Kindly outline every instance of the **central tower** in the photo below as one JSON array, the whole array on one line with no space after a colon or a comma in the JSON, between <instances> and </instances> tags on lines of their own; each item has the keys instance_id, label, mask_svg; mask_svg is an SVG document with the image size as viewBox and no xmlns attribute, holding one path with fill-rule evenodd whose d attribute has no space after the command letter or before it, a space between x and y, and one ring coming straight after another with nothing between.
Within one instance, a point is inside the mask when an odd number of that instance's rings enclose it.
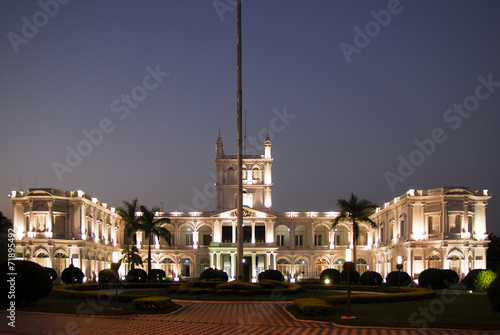
<instances>
[{"instance_id":1,"label":"central tower","mask_svg":"<svg viewBox=\"0 0 500 335\"><path fill-rule=\"evenodd\" d=\"M271 155L271 143L268 132L264 144L264 155L243 155L242 159L243 189L243 205L247 207L262 211L268 212L272 211L272 167L273 159ZM235 209L237 205L237 178L238 172L237 159L236 155L225 155L223 148L223 143L219 130L219 136L216 142L216 156L215 160L216 168L216 210L221 212Z\"/></svg>"}]
</instances>

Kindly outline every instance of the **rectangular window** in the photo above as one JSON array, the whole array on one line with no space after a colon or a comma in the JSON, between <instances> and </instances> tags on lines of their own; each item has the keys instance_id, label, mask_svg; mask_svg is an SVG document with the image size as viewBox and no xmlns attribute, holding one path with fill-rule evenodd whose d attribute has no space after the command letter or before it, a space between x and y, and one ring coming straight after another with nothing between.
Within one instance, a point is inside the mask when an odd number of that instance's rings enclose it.
<instances>
[{"instance_id":1,"label":"rectangular window","mask_svg":"<svg viewBox=\"0 0 500 335\"><path fill-rule=\"evenodd\" d=\"M342 245L341 233L340 235L340 233L336 233L334 237L334 244L338 246L338 245Z\"/></svg>"},{"instance_id":2,"label":"rectangular window","mask_svg":"<svg viewBox=\"0 0 500 335\"><path fill-rule=\"evenodd\" d=\"M222 242L231 243L232 243L232 226L222 226Z\"/></svg>"},{"instance_id":3,"label":"rectangular window","mask_svg":"<svg viewBox=\"0 0 500 335\"><path fill-rule=\"evenodd\" d=\"M193 235L191 234L187 234L186 236L185 234L186 241L186 245L192 245L193 243Z\"/></svg>"},{"instance_id":4,"label":"rectangular window","mask_svg":"<svg viewBox=\"0 0 500 335\"><path fill-rule=\"evenodd\" d=\"M474 218L473 216L469 216L468 225L468 232L472 234L473 232L473 226Z\"/></svg>"},{"instance_id":5,"label":"rectangular window","mask_svg":"<svg viewBox=\"0 0 500 335\"><path fill-rule=\"evenodd\" d=\"M265 241L265 226L257 226L256 224L255 229L255 241L258 243L264 243Z\"/></svg>"},{"instance_id":6,"label":"rectangular window","mask_svg":"<svg viewBox=\"0 0 500 335\"><path fill-rule=\"evenodd\" d=\"M280 246L284 246L284 235L277 235L277 245Z\"/></svg>"},{"instance_id":7,"label":"rectangular window","mask_svg":"<svg viewBox=\"0 0 500 335\"><path fill-rule=\"evenodd\" d=\"M455 215L449 222L449 226L451 234L452 233L461 233L462 219L460 215Z\"/></svg>"},{"instance_id":8,"label":"rectangular window","mask_svg":"<svg viewBox=\"0 0 500 335\"><path fill-rule=\"evenodd\" d=\"M315 235L314 238L314 242L315 246L321 246L322 244L322 235Z\"/></svg>"},{"instance_id":9,"label":"rectangular window","mask_svg":"<svg viewBox=\"0 0 500 335\"><path fill-rule=\"evenodd\" d=\"M303 235L295 235L295 245L298 246L303 246Z\"/></svg>"},{"instance_id":10,"label":"rectangular window","mask_svg":"<svg viewBox=\"0 0 500 335\"><path fill-rule=\"evenodd\" d=\"M210 245L211 241L211 235L203 235L203 245Z\"/></svg>"},{"instance_id":11,"label":"rectangular window","mask_svg":"<svg viewBox=\"0 0 500 335\"><path fill-rule=\"evenodd\" d=\"M440 221L438 217L434 217L430 216L428 218L428 230L429 234L435 234L439 233L439 227Z\"/></svg>"}]
</instances>

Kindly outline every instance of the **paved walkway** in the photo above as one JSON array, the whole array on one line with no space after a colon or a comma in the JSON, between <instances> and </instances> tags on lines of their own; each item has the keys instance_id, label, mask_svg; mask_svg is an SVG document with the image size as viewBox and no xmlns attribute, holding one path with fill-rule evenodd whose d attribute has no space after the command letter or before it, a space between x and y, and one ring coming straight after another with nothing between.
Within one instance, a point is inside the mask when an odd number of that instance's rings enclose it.
<instances>
[{"instance_id":1,"label":"paved walkway","mask_svg":"<svg viewBox=\"0 0 500 335\"><path fill-rule=\"evenodd\" d=\"M374 328L338 327L330 323L297 321L288 315L282 308L288 303L243 302L226 303L222 302L204 302L182 301L178 303L185 307L169 315L135 315L115 317L95 317L88 313L83 316L39 313L30 313L16 312L16 328L8 327L5 310L0 312L0 334L49 334L53 335L118 334L122 335L127 334L207 334L214 335L247 334L266 335L277 334L281 335L292 334L304 335L309 334L346 334L419 335L426 334L453 335L500 334L500 331L468 331L438 330Z\"/></svg>"}]
</instances>

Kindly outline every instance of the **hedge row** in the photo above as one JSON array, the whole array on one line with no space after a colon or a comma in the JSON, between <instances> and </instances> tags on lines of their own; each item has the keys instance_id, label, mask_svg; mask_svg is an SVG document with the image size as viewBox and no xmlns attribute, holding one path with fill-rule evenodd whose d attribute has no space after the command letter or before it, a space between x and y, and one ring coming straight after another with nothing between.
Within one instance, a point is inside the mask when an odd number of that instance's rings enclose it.
<instances>
[{"instance_id":1,"label":"hedge row","mask_svg":"<svg viewBox=\"0 0 500 335\"><path fill-rule=\"evenodd\" d=\"M166 297L156 297L150 296L152 297L137 298L132 301L136 309L143 311L162 311L175 305L174 304L171 299L172 298Z\"/></svg>"},{"instance_id":2,"label":"hedge row","mask_svg":"<svg viewBox=\"0 0 500 335\"><path fill-rule=\"evenodd\" d=\"M403 293L373 294L351 295L351 303L369 303L390 302L405 301L427 299L431 299L436 297L437 293L433 290L419 289L414 289L413 288L413 292L407 291ZM325 302L331 305L336 304L347 304L347 295L337 295L335 296L329 296L324 298ZM412 290L412 289L408 288L408 290Z\"/></svg>"},{"instance_id":3,"label":"hedge row","mask_svg":"<svg viewBox=\"0 0 500 335\"><path fill-rule=\"evenodd\" d=\"M85 299L110 300L114 300L116 297L114 293L106 293L99 291L90 291L74 290L63 286L71 286L69 285L61 285L53 288L53 294L67 298L74 299ZM147 295L120 294L118 297L118 301L123 302L128 302L132 301L137 298L147 297L149 295Z\"/></svg>"},{"instance_id":4,"label":"hedge row","mask_svg":"<svg viewBox=\"0 0 500 335\"><path fill-rule=\"evenodd\" d=\"M301 284L302 287L306 289L330 290L347 290L347 285L345 284L332 285L316 284ZM351 290L356 291L380 291L380 286L366 285L350 285Z\"/></svg>"},{"instance_id":5,"label":"hedge row","mask_svg":"<svg viewBox=\"0 0 500 335\"><path fill-rule=\"evenodd\" d=\"M331 310L331 306L330 306L323 300L315 298L301 298L296 300L295 298L294 303L303 315L311 316L322 315L328 314Z\"/></svg>"}]
</instances>

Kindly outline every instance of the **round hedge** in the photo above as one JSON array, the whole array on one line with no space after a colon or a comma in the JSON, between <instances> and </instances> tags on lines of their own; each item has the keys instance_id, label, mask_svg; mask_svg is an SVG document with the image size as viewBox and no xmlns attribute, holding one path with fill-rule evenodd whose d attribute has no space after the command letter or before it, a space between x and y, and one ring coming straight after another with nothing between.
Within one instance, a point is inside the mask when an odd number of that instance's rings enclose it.
<instances>
[{"instance_id":1,"label":"round hedge","mask_svg":"<svg viewBox=\"0 0 500 335\"><path fill-rule=\"evenodd\" d=\"M98 277L99 284L118 283L119 281L119 277L118 273L114 270L110 269L104 269L99 272Z\"/></svg>"},{"instance_id":2,"label":"round hedge","mask_svg":"<svg viewBox=\"0 0 500 335\"><path fill-rule=\"evenodd\" d=\"M282 273L280 271L276 270L264 270L263 272L259 273L258 278L258 280L259 282L265 280L272 280L277 281L284 282L284 277Z\"/></svg>"},{"instance_id":3,"label":"round hedge","mask_svg":"<svg viewBox=\"0 0 500 335\"><path fill-rule=\"evenodd\" d=\"M382 276L377 272L373 271L365 271L361 276L359 282L362 285L375 285L379 286L382 284L383 280Z\"/></svg>"},{"instance_id":4,"label":"round hedge","mask_svg":"<svg viewBox=\"0 0 500 335\"><path fill-rule=\"evenodd\" d=\"M393 271L388 274L386 278L386 282L388 286L398 286L398 281L399 271ZM409 274L405 272L401 271L400 274L400 286L406 286L410 285L411 281L411 278Z\"/></svg>"},{"instance_id":5,"label":"round hedge","mask_svg":"<svg viewBox=\"0 0 500 335\"><path fill-rule=\"evenodd\" d=\"M129 282L141 283L146 282L148 276L147 275L146 271L145 271L142 269L137 268L129 271L126 277L126 281Z\"/></svg>"},{"instance_id":6,"label":"round hedge","mask_svg":"<svg viewBox=\"0 0 500 335\"><path fill-rule=\"evenodd\" d=\"M444 289L449 288L453 285L458 283L459 277L457 273L453 270L447 269L445 270L433 268L429 268L420 273L418 281L420 286L425 288L440 289Z\"/></svg>"},{"instance_id":7,"label":"round hedge","mask_svg":"<svg viewBox=\"0 0 500 335\"><path fill-rule=\"evenodd\" d=\"M45 270L48 274L51 280L54 281L58 278L57 272L52 268L46 267L44 268Z\"/></svg>"},{"instance_id":8,"label":"round hedge","mask_svg":"<svg viewBox=\"0 0 500 335\"><path fill-rule=\"evenodd\" d=\"M328 279L330 280L330 284L332 285L339 284L341 275L340 271L336 269L326 269L322 271L320 275L320 279L321 283L325 283L325 280Z\"/></svg>"},{"instance_id":9,"label":"round hedge","mask_svg":"<svg viewBox=\"0 0 500 335\"><path fill-rule=\"evenodd\" d=\"M199 278L199 280L212 280L210 279L220 280L226 282L228 281L228 276L226 272L222 270L219 270L211 268L206 268L201 274Z\"/></svg>"},{"instance_id":10,"label":"round hedge","mask_svg":"<svg viewBox=\"0 0 500 335\"><path fill-rule=\"evenodd\" d=\"M492 283L495 278L495 274L492 270L479 269L475 269L470 271L464 279L462 284L466 285L467 289L472 290L475 292L482 292L488 289L489 285Z\"/></svg>"},{"instance_id":11,"label":"round hedge","mask_svg":"<svg viewBox=\"0 0 500 335\"><path fill-rule=\"evenodd\" d=\"M164 270L160 269L151 269L151 270L148 275L148 281L155 281L157 282L166 280L166 274Z\"/></svg>"},{"instance_id":12,"label":"round hedge","mask_svg":"<svg viewBox=\"0 0 500 335\"><path fill-rule=\"evenodd\" d=\"M481 269L475 269L470 271L464 279L462 284L466 285L467 289L476 292L482 292L487 290L496 277L496 275L493 271L489 270Z\"/></svg>"},{"instance_id":13,"label":"round hedge","mask_svg":"<svg viewBox=\"0 0 500 335\"><path fill-rule=\"evenodd\" d=\"M21 306L35 302L42 298L47 297L52 290L52 281L46 270L38 264L30 261L15 260L0 264L0 290L1 294L0 301L7 303L10 301L15 300L17 305ZM11 283L16 283L12 287L13 290L11 292ZM16 273L16 276L8 275L10 273ZM11 268L13 262L14 269ZM14 277L14 281L10 280Z\"/></svg>"},{"instance_id":14,"label":"round hedge","mask_svg":"<svg viewBox=\"0 0 500 335\"><path fill-rule=\"evenodd\" d=\"M76 267L75 268L73 264L69 264L71 265L68 268L64 269L61 275L61 279L64 283L69 284L75 283L80 285L83 281L84 275L80 268ZM72 278L73 275L73 280Z\"/></svg>"},{"instance_id":15,"label":"round hedge","mask_svg":"<svg viewBox=\"0 0 500 335\"><path fill-rule=\"evenodd\" d=\"M483 269L472 269L474 270L470 270L469 272L463 280L462 283L466 286L468 290L473 290L474 284L474 282L477 276Z\"/></svg>"},{"instance_id":16,"label":"round hedge","mask_svg":"<svg viewBox=\"0 0 500 335\"><path fill-rule=\"evenodd\" d=\"M487 292L488 298L489 299L492 310L495 311L500 312L500 272L498 272L496 277L490 285Z\"/></svg>"},{"instance_id":17,"label":"round hedge","mask_svg":"<svg viewBox=\"0 0 500 335\"><path fill-rule=\"evenodd\" d=\"M359 272L355 270L354 270L350 272L350 283L352 284L356 284L359 282L360 276ZM347 272L344 270L343 270L340 275L340 279L342 283L346 283L347 281Z\"/></svg>"}]
</instances>

